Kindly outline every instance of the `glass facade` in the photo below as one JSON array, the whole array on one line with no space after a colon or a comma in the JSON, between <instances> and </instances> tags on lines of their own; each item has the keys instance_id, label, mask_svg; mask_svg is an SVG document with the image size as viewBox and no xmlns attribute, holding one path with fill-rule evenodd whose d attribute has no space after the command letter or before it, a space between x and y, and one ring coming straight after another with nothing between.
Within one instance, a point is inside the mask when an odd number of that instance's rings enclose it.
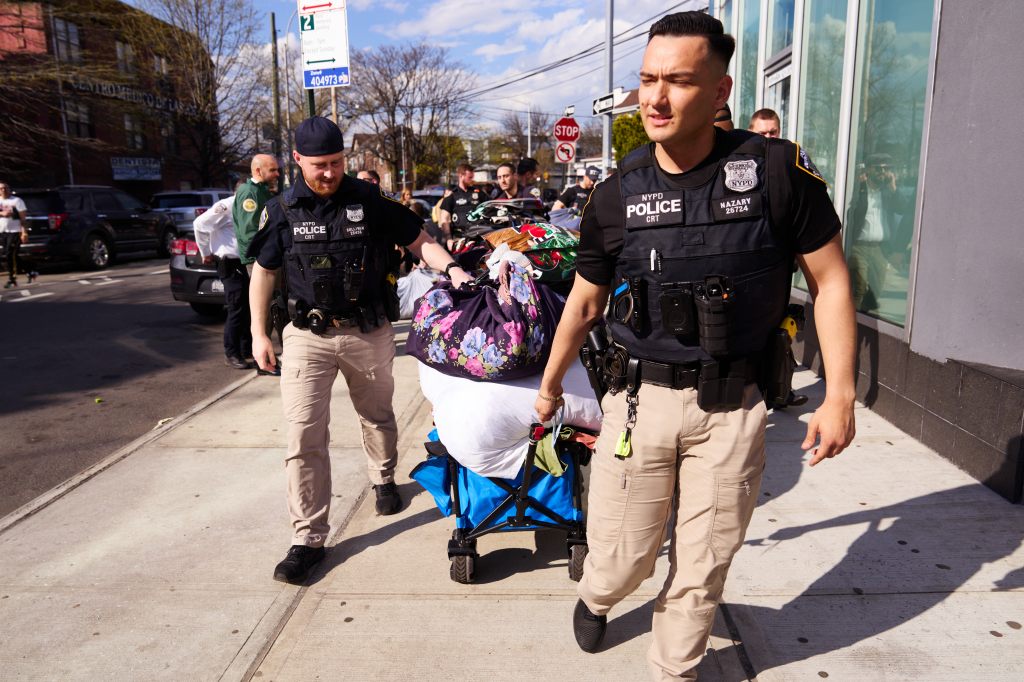
<instances>
[{"instance_id":1,"label":"glass facade","mask_svg":"<svg viewBox=\"0 0 1024 682\"><path fill-rule=\"evenodd\" d=\"M797 116L797 139L808 152L828 183L830 195L834 196L840 138L840 121L844 62L843 57L846 35L847 0L807 0L804 18L804 47L800 65L803 80Z\"/></svg>"},{"instance_id":2,"label":"glass facade","mask_svg":"<svg viewBox=\"0 0 1024 682\"><path fill-rule=\"evenodd\" d=\"M795 0L769 0L768 24L769 32L765 57L766 61L793 43L794 17L794 10Z\"/></svg>"},{"instance_id":3,"label":"glass facade","mask_svg":"<svg viewBox=\"0 0 1024 682\"><path fill-rule=\"evenodd\" d=\"M860 311L901 326L905 321L923 127L934 4L933 0L904 0L899 3L861 0L857 42L857 51L845 211L845 247L850 267L855 306Z\"/></svg>"},{"instance_id":4,"label":"glass facade","mask_svg":"<svg viewBox=\"0 0 1024 682\"><path fill-rule=\"evenodd\" d=\"M739 89L733 118L740 126L744 126L756 109L756 91L759 80L757 70L761 0L741 0L740 54L736 56L741 66Z\"/></svg>"}]
</instances>

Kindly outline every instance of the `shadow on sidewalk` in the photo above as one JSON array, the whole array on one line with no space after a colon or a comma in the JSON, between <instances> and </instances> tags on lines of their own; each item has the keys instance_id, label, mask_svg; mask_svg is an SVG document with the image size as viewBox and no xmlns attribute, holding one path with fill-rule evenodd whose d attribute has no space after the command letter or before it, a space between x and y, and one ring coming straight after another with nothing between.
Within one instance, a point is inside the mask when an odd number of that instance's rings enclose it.
<instances>
[{"instance_id":1,"label":"shadow on sidewalk","mask_svg":"<svg viewBox=\"0 0 1024 682\"><path fill-rule=\"evenodd\" d=\"M834 652L873 638L910 621L938 605L977 574L981 568L1009 556L1021 546L1024 510L1006 503L978 505L980 485L968 485L922 496L877 509L868 509L806 526L780 529L766 540L784 542L814 531L867 523L866 531L851 544L844 558L803 592L778 610L757 606L745 607L744 619L750 616L762 631L769 633L772 660L753 661L760 671ZM1024 570L1017 569L993 581L990 592L1024 588ZM992 613L994 621L1009 621L1015 614ZM794 633L793 642L779 640L778 633Z\"/></svg>"}]
</instances>

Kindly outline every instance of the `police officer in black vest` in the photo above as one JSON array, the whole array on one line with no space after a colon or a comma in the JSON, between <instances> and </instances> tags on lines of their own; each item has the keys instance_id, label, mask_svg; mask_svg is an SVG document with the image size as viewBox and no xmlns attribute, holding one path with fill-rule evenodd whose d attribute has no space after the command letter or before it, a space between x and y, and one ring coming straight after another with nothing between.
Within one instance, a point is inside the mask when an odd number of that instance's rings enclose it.
<instances>
[{"instance_id":1,"label":"police officer in black vest","mask_svg":"<svg viewBox=\"0 0 1024 682\"><path fill-rule=\"evenodd\" d=\"M460 163L456 169L458 183L440 204L440 216L439 225L445 242L451 239L460 237L468 224L468 216L481 202L488 199L481 189L473 185L474 170L473 166L467 163Z\"/></svg>"},{"instance_id":2,"label":"police officer in black vest","mask_svg":"<svg viewBox=\"0 0 1024 682\"><path fill-rule=\"evenodd\" d=\"M765 460L766 397L785 389L764 380L788 346L778 347L779 326L786 314L794 261L802 267L815 301L815 317L828 382L824 402L811 418L803 448L810 451L812 466L843 451L854 435L854 315L836 215L823 181L806 154L795 144L742 131L725 132L714 128L715 113L729 97L732 83L726 71L735 45L718 20L697 11L666 15L652 26L640 76L640 107L645 129L652 142L625 157L617 174L596 186L582 219L577 276L562 317L535 407L540 419L551 419L561 401L561 380L593 324L601 318L611 297L607 323L612 343L603 354L603 379L611 392L603 398L604 422L593 460L588 515L588 552L573 618L574 634L583 651L598 651L607 625L607 612L652 574L668 518L672 517L669 578L656 601L649 664L654 679L695 679L733 555L739 549L756 502Z\"/></svg>"},{"instance_id":3,"label":"police officer in black vest","mask_svg":"<svg viewBox=\"0 0 1024 682\"><path fill-rule=\"evenodd\" d=\"M405 247L431 267L446 273L456 286L471 279L422 228L422 219L383 192L377 185L345 176L342 133L330 119L312 116L296 128L294 159L302 174L288 191L268 202L260 218L260 228L247 252L256 259L250 286L252 350L260 369L273 369L277 363L265 325L276 269L286 268L290 323L284 328L281 373L282 401L288 426L286 466L289 510L293 527L292 547L274 571L274 579L300 584L324 555L331 496L331 475L328 449L331 389L339 370L345 378L360 423L369 476L376 494L376 511L383 515L399 512L402 503L393 479L397 456L397 427L392 407L394 338L391 322L398 318L394 255L396 245Z\"/></svg>"}]
</instances>

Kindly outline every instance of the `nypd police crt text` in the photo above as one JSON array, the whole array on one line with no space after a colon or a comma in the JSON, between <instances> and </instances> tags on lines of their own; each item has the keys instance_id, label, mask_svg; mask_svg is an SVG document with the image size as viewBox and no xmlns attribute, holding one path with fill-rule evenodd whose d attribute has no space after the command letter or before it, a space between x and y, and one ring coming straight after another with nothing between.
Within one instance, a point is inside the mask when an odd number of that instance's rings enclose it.
<instances>
[{"instance_id":1,"label":"nypd police crt text","mask_svg":"<svg viewBox=\"0 0 1024 682\"><path fill-rule=\"evenodd\" d=\"M640 194L640 202L627 204L626 209L626 219L635 216L644 216L647 223L655 223L659 222L662 214L679 214L682 209L682 200L678 198L666 199L664 193Z\"/></svg>"}]
</instances>

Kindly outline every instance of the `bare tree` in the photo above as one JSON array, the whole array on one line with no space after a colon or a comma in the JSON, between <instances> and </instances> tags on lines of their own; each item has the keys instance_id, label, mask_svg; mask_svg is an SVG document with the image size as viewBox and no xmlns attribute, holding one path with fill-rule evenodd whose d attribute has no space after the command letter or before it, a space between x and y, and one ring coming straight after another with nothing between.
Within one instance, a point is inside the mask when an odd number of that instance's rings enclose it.
<instances>
[{"instance_id":1,"label":"bare tree","mask_svg":"<svg viewBox=\"0 0 1024 682\"><path fill-rule=\"evenodd\" d=\"M73 84L100 81L119 85L126 81L113 55L93 55L78 42L77 26L116 27L118 18L125 14L125 5L102 0L85 0L75 3L56 0L48 6L40 3L14 1L0 3L0 112L4 119L3 132L0 136L0 168L6 176L26 177L47 163L45 157L37 152L40 148L69 146L79 150L108 150L112 147L91 136L91 124L85 123L66 136L63 125L54 125L54 121L63 121L65 101L61 94L74 94ZM76 26L74 36L68 36L57 50L52 32L56 15L63 26L66 22ZM106 115L111 115L128 107L124 102L109 100L104 103Z\"/></svg>"},{"instance_id":2,"label":"bare tree","mask_svg":"<svg viewBox=\"0 0 1024 682\"><path fill-rule=\"evenodd\" d=\"M148 13L181 30L178 35L164 31L154 31L141 22L136 26L136 36L147 43L153 51L172 55L182 69L175 80L179 98L193 105L183 114L189 125L183 127L195 155L186 155L202 184L209 185L222 178L231 166L251 156L262 124L258 113L268 106L271 93L259 84L258 69L265 48L257 45L258 16L253 4L245 0L142 0L141 5Z\"/></svg>"},{"instance_id":3,"label":"bare tree","mask_svg":"<svg viewBox=\"0 0 1024 682\"><path fill-rule=\"evenodd\" d=\"M528 113L511 111L504 114L501 121L501 131L500 135L504 147L514 158L519 159L529 156L536 156L537 151L543 144L550 144L553 122L553 117L543 112L533 111Z\"/></svg>"},{"instance_id":4,"label":"bare tree","mask_svg":"<svg viewBox=\"0 0 1024 682\"><path fill-rule=\"evenodd\" d=\"M450 60L445 49L421 43L401 46L386 45L370 50L357 52L352 55L352 85L340 94L339 115L355 121L374 135L377 155L395 169L410 171L414 183L416 169L422 167L440 168L450 162L452 147L451 140L469 110L461 95L472 85L472 77L457 63Z\"/></svg>"}]
</instances>

